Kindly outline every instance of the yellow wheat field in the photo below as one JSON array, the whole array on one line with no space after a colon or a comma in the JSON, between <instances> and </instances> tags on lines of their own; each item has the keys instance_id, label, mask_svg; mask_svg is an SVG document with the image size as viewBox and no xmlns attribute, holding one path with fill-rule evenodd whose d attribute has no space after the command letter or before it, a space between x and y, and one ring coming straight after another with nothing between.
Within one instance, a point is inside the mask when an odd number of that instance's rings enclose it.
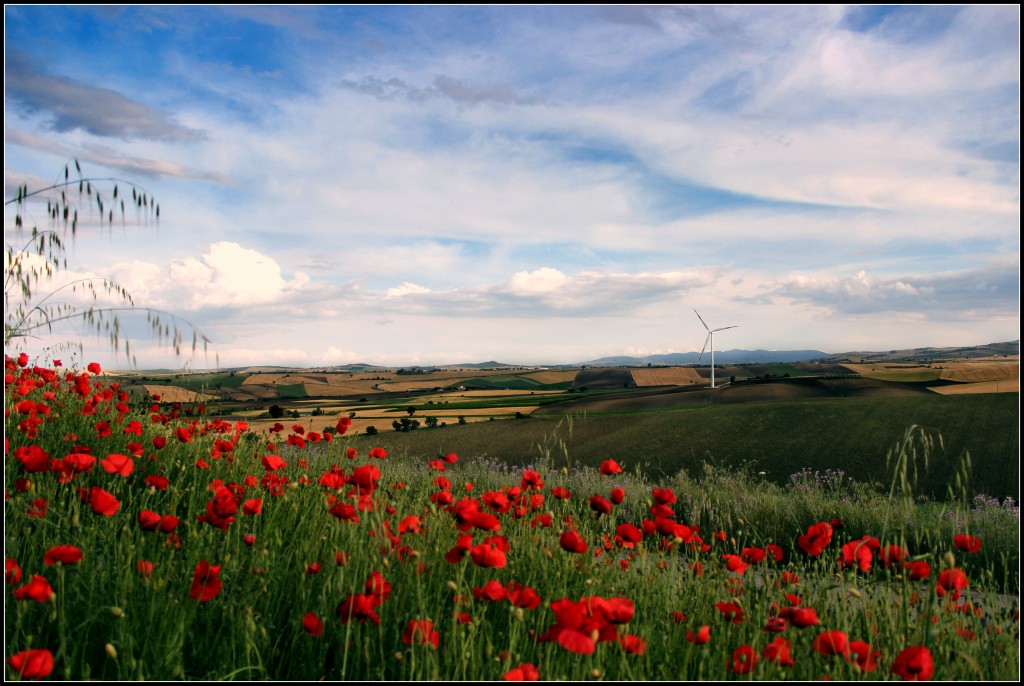
<instances>
[{"instance_id":1,"label":"yellow wheat field","mask_svg":"<svg viewBox=\"0 0 1024 686\"><path fill-rule=\"evenodd\" d=\"M696 369L692 368L673 367L671 368L648 368L632 369L632 375L635 382L639 387L654 386L700 384L702 380Z\"/></svg>"}]
</instances>

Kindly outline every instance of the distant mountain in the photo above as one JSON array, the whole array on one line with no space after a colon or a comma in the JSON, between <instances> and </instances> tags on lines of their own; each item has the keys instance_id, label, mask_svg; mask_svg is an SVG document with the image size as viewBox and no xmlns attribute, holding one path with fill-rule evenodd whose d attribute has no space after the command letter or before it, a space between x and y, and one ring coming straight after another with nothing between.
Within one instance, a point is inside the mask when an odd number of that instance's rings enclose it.
<instances>
[{"instance_id":1,"label":"distant mountain","mask_svg":"<svg viewBox=\"0 0 1024 686\"><path fill-rule=\"evenodd\" d=\"M872 352L827 353L819 350L795 350L779 351L735 349L715 352L715 364L753 364L786 363L817 361L830 363L864 361L932 361L1013 356L1019 355L1019 340L1013 341L961 347L930 347ZM710 364L710 356L706 351L702 360L699 352L689 352L636 357L626 356L612 356L579 363L572 366L605 367L624 367L654 365L662 366L704 364Z\"/></svg>"},{"instance_id":2,"label":"distant mountain","mask_svg":"<svg viewBox=\"0 0 1024 686\"><path fill-rule=\"evenodd\" d=\"M732 349L732 350L715 352L715 364L750 364L789 363L816 360L829 357L829 353L817 350L799 350L781 351ZM606 357L580 363L576 366L612 367L658 365L663 366L696 364L706 360L710 364L710 354L706 352L702 360L699 352L651 355L641 357L619 356Z\"/></svg>"}]
</instances>

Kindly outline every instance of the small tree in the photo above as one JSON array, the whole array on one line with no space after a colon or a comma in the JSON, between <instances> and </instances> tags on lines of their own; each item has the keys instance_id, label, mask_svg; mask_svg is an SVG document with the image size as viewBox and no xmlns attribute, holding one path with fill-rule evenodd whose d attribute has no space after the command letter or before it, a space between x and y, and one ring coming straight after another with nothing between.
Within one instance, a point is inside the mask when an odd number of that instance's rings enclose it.
<instances>
[{"instance_id":1,"label":"small tree","mask_svg":"<svg viewBox=\"0 0 1024 686\"><path fill-rule=\"evenodd\" d=\"M281 406L277 405L271 405L268 410L270 417L276 419L284 417L285 411Z\"/></svg>"},{"instance_id":2,"label":"small tree","mask_svg":"<svg viewBox=\"0 0 1024 686\"><path fill-rule=\"evenodd\" d=\"M370 436L377 435L378 431L376 427L372 425L370 425L366 427L365 431L366 435Z\"/></svg>"}]
</instances>

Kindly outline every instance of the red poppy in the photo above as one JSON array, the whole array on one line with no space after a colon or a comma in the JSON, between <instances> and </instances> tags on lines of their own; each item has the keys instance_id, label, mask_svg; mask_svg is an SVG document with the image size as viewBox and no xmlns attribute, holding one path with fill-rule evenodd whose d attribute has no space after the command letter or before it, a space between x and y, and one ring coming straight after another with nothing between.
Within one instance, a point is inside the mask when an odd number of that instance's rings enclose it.
<instances>
[{"instance_id":1,"label":"red poppy","mask_svg":"<svg viewBox=\"0 0 1024 686\"><path fill-rule=\"evenodd\" d=\"M745 621L747 617L743 609L734 603L719 602L715 606L718 611L724 615L727 620L735 624L739 624Z\"/></svg>"},{"instance_id":2,"label":"red poppy","mask_svg":"<svg viewBox=\"0 0 1024 686\"><path fill-rule=\"evenodd\" d=\"M905 563L905 568L907 569L910 580L919 580L926 579L930 576L931 570L930 564L927 561L921 560L919 561Z\"/></svg>"},{"instance_id":3,"label":"red poppy","mask_svg":"<svg viewBox=\"0 0 1024 686\"><path fill-rule=\"evenodd\" d=\"M501 679L509 681L536 681L540 679L539 669L531 663L521 663L519 666L503 674Z\"/></svg>"},{"instance_id":4,"label":"red poppy","mask_svg":"<svg viewBox=\"0 0 1024 686\"><path fill-rule=\"evenodd\" d=\"M561 486L556 487L551 489L551 495L557 499L564 500L569 499L571 496L570 492L565 488Z\"/></svg>"},{"instance_id":5,"label":"red poppy","mask_svg":"<svg viewBox=\"0 0 1024 686\"><path fill-rule=\"evenodd\" d=\"M799 576L792 572L788 571L784 571L780 576L778 582L780 586L785 586L794 585L799 583Z\"/></svg>"},{"instance_id":6,"label":"red poppy","mask_svg":"<svg viewBox=\"0 0 1024 686\"><path fill-rule=\"evenodd\" d=\"M44 498L38 498L31 501L26 511L26 516L33 518L44 518L48 510L48 501Z\"/></svg>"},{"instance_id":7,"label":"red poppy","mask_svg":"<svg viewBox=\"0 0 1024 686\"><path fill-rule=\"evenodd\" d=\"M620 505L623 501L625 496L625 492L623 488L617 488L612 489L610 493L610 498L611 502L615 505Z\"/></svg>"},{"instance_id":8,"label":"red poppy","mask_svg":"<svg viewBox=\"0 0 1024 686\"><path fill-rule=\"evenodd\" d=\"M913 646L905 649L895 659L891 668L892 673L898 675L904 680L924 681L932 678L934 674L934 665L931 653L925 646Z\"/></svg>"},{"instance_id":9,"label":"red poppy","mask_svg":"<svg viewBox=\"0 0 1024 686\"><path fill-rule=\"evenodd\" d=\"M307 612L302 621L302 625L305 631L314 637L322 636L324 627L322 620L313 612Z\"/></svg>"},{"instance_id":10,"label":"red poppy","mask_svg":"<svg viewBox=\"0 0 1024 686\"><path fill-rule=\"evenodd\" d=\"M453 453L448 453L443 456L444 461L450 464L458 463L458 458L457 454Z\"/></svg>"},{"instance_id":11,"label":"red poppy","mask_svg":"<svg viewBox=\"0 0 1024 686\"><path fill-rule=\"evenodd\" d=\"M472 547L468 551L473 564L480 567L493 568L504 568L507 564L507 557L499 548L491 544L483 544Z\"/></svg>"},{"instance_id":12,"label":"red poppy","mask_svg":"<svg viewBox=\"0 0 1024 686\"><path fill-rule=\"evenodd\" d=\"M372 447L369 452L369 457L376 459L387 459L387 454L386 450L380 447Z\"/></svg>"},{"instance_id":13,"label":"red poppy","mask_svg":"<svg viewBox=\"0 0 1024 686\"><path fill-rule=\"evenodd\" d=\"M587 603L583 601L575 602L566 598L552 602L550 606L556 617L556 623L537 640L542 642L556 641L565 649L577 654L586 655L592 654L595 650L596 645L595 641L600 639L600 630L602 625L594 622L590 617L588 610ZM610 628L614 631L614 627L606 625ZM614 633L610 638L615 639Z\"/></svg>"},{"instance_id":14,"label":"red poppy","mask_svg":"<svg viewBox=\"0 0 1024 686\"><path fill-rule=\"evenodd\" d=\"M626 634L619 638L619 643L625 652L637 655L644 655L646 650L646 644L645 640L637 636L630 634Z\"/></svg>"},{"instance_id":15,"label":"red poppy","mask_svg":"<svg viewBox=\"0 0 1024 686\"><path fill-rule=\"evenodd\" d=\"M248 547L254 546L256 542L256 538L254 534L247 534L243 536L243 543Z\"/></svg>"},{"instance_id":16,"label":"red poppy","mask_svg":"<svg viewBox=\"0 0 1024 686\"><path fill-rule=\"evenodd\" d=\"M28 584L12 592L17 600L33 600L37 602L48 602L55 597L55 594L45 577L38 575L33 575Z\"/></svg>"},{"instance_id":17,"label":"red poppy","mask_svg":"<svg viewBox=\"0 0 1024 686\"><path fill-rule=\"evenodd\" d=\"M938 587L940 590L940 594L945 591L951 591L955 594L954 598L959 596L959 591L966 589L969 585L969 581L967 576L959 567L940 571L938 582Z\"/></svg>"},{"instance_id":18,"label":"red poppy","mask_svg":"<svg viewBox=\"0 0 1024 686\"><path fill-rule=\"evenodd\" d=\"M432 620L410 620L402 636L402 641L408 645L432 645L434 649L437 649L439 644L439 632L434 630Z\"/></svg>"},{"instance_id":19,"label":"red poppy","mask_svg":"<svg viewBox=\"0 0 1024 686\"><path fill-rule=\"evenodd\" d=\"M642 531L632 524L624 523L617 526L616 531L616 537L622 539L622 541L630 543L639 543L642 539Z\"/></svg>"},{"instance_id":20,"label":"red poppy","mask_svg":"<svg viewBox=\"0 0 1024 686\"><path fill-rule=\"evenodd\" d=\"M121 454L110 454L101 461L101 465L106 472L119 475L125 477L129 476L134 470L134 461L128 456Z\"/></svg>"},{"instance_id":21,"label":"red poppy","mask_svg":"<svg viewBox=\"0 0 1024 686\"><path fill-rule=\"evenodd\" d=\"M485 583L483 587L474 587L472 591L473 598L480 600L485 600L497 602L502 602L508 598L508 590L499 582L492 579Z\"/></svg>"},{"instance_id":22,"label":"red poppy","mask_svg":"<svg viewBox=\"0 0 1024 686\"><path fill-rule=\"evenodd\" d=\"M954 546L959 550L971 553L980 552L982 545L981 539L965 534L959 534L954 536Z\"/></svg>"},{"instance_id":23,"label":"red poppy","mask_svg":"<svg viewBox=\"0 0 1024 686\"><path fill-rule=\"evenodd\" d=\"M702 625L697 631L691 630L693 629L687 631L686 639L687 641L696 645L703 645L710 640L710 627L706 625Z\"/></svg>"},{"instance_id":24,"label":"red poppy","mask_svg":"<svg viewBox=\"0 0 1024 686\"><path fill-rule=\"evenodd\" d=\"M879 545L878 539L865 534L862 539L851 541L842 546L841 551L841 567L856 566L865 573L869 572L873 558L873 551L878 549Z\"/></svg>"},{"instance_id":25,"label":"red poppy","mask_svg":"<svg viewBox=\"0 0 1024 686\"><path fill-rule=\"evenodd\" d=\"M44 564L48 566L53 566L58 562L66 566L67 565L75 564L81 560L83 556L81 549L71 545L61 545L49 549L44 555Z\"/></svg>"},{"instance_id":26,"label":"red poppy","mask_svg":"<svg viewBox=\"0 0 1024 686\"><path fill-rule=\"evenodd\" d=\"M152 439L152 443L154 447L158 450L162 449L166 446L167 442L166 437L162 436L157 436Z\"/></svg>"},{"instance_id":27,"label":"red poppy","mask_svg":"<svg viewBox=\"0 0 1024 686\"><path fill-rule=\"evenodd\" d=\"M98 438L107 438L111 436L112 432L110 424L108 421L100 421L95 424L95 429L97 433Z\"/></svg>"},{"instance_id":28,"label":"red poppy","mask_svg":"<svg viewBox=\"0 0 1024 686\"><path fill-rule=\"evenodd\" d=\"M535 470L525 469L521 479L520 488L524 490L538 490L542 488L544 484L543 479L539 473Z\"/></svg>"},{"instance_id":29,"label":"red poppy","mask_svg":"<svg viewBox=\"0 0 1024 686\"><path fill-rule=\"evenodd\" d=\"M780 616L795 627L801 629L813 626L818 625L820 622L815 609L811 608L785 607L780 612Z\"/></svg>"},{"instance_id":30,"label":"red poppy","mask_svg":"<svg viewBox=\"0 0 1024 686\"><path fill-rule=\"evenodd\" d=\"M92 362L87 365L87 370L92 374L97 375L101 374L101 367L97 362Z\"/></svg>"},{"instance_id":31,"label":"red poppy","mask_svg":"<svg viewBox=\"0 0 1024 686\"><path fill-rule=\"evenodd\" d=\"M847 636L843 631L826 631L819 635L814 642L814 648L817 653L824 655L845 655L849 654L849 648Z\"/></svg>"},{"instance_id":32,"label":"red poppy","mask_svg":"<svg viewBox=\"0 0 1024 686\"><path fill-rule=\"evenodd\" d=\"M740 575L744 574L748 567L741 557L735 555L725 554L721 556L726 562L726 566L729 571Z\"/></svg>"},{"instance_id":33,"label":"red poppy","mask_svg":"<svg viewBox=\"0 0 1024 686\"><path fill-rule=\"evenodd\" d=\"M579 533L575 530L567 530L560 536L559 543L560 547L568 552L579 554L586 553L588 546L585 540L580 537Z\"/></svg>"},{"instance_id":34,"label":"red poppy","mask_svg":"<svg viewBox=\"0 0 1024 686\"><path fill-rule=\"evenodd\" d=\"M879 558L886 567L890 567L894 564L900 564L907 556L907 550L897 545L890 545L880 550Z\"/></svg>"},{"instance_id":35,"label":"red poppy","mask_svg":"<svg viewBox=\"0 0 1024 686\"><path fill-rule=\"evenodd\" d=\"M729 670L738 674L747 674L752 672L758 660L757 652L749 645L743 645L736 649L728 663Z\"/></svg>"},{"instance_id":36,"label":"red poppy","mask_svg":"<svg viewBox=\"0 0 1024 686\"><path fill-rule=\"evenodd\" d=\"M118 510L120 506L120 502L110 493L98 487L94 486L90 488L88 495L88 502L93 512L105 516L113 516Z\"/></svg>"},{"instance_id":37,"label":"red poppy","mask_svg":"<svg viewBox=\"0 0 1024 686\"><path fill-rule=\"evenodd\" d=\"M263 503L262 499L249 499L244 502L242 507L244 515L253 516L260 514L262 510Z\"/></svg>"},{"instance_id":38,"label":"red poppy","mask_svg":"<svg viewBox=\"0 0 1024 686\"><path fill-rule=\"evenodd\" d=\"M154 565L152 562L145 560L139 560L136 564L137 570L145 576L148 577L151 575L154 569Z\"/></svg>"},{"instance_id":39,"label":"red poppy","mask_svg":"<svg viewBox=\"0 0 1024 686\"><path fill-rule=\"evenodd\" d=\"M850 660L856 663L863 672L869 673L874 671L878 666L876 661L881 655L881 651L872 651L870 645L863 641L854 641L850 643Z\"/></svg>"},{"instance_id":40,"label":"red poppy","mask_svg":"<svg viewBox=\"0 0 1024 686\"><path fill-rule=\"evenodd\" d=\"M524 586L516 582L512 582L507 586L508 594L508 599L514 607L532 610L540 606L541 598L535 589Z\"/></svg>"},{"instance_id":41,"label":"red poppy","mask_svg":"<svg viewBox=\"0 0 1024 686\"><path fill-rule=\"evenodd\" d=\"M784 667L790 667L795 665L791 652L791 645L789 641L780 636L773 641L765 646L761 653L763 658Z\"/></svg>"},{"instance_id":42,"label":"red poppy","mask_svg":"<svg viewBox=\"0 0 1024 686\"><path fill-rule=\"evenodd\" d=\"M612 503L611 503L600 495L593 495L589 500L590 508L596 512L599 518L602 514L609 515L612 509Z\"/></svg>"},{"instance_id":43,"label":"red poppy","mask_svg":"<svg viewBox=\"0 0 1024 686\"><path fill-rule=\"evenodd\" d=\"M22 575L22 569L15 559L5 558L5 580L8 585L16 585L21 581Z\"/></svg>"},{"instance_id":44,"label":"red poppy","mask_svg":"<svg viewBox=\"0 0 1024 686\"><path fill-rule=\"evenodd\" d=\"M603 475L611 475L621 473L623 471L619 464L614 460L606 460L600 465L599 472Z\"/></svg>"},{"instance_id":45,"label":"red poppy","mask_svg":"<svg viewBox=\"0 0 1024 686\"><path fill-rule=\"evenodd\" d=\"M8 663L14 672L24 679L41 679L47 677L52 673L54 666L54 657L49 649L32 649L15 653L9 658Z\"/></svg>"},{"instance_id":46,"label":"red poppy","mask_svg":"<svg viewBox=\"0 0 1024 686\"><path fill-rule=\"evenodd\" d=\"M832 525L824 522L820 522L808 528L806 535L802 535L798 537L798 544L807 554L815 557L821 555L824 549L831 541L833 530Z\"/></svg>"},{"instance_id":47,"label":"red poppy","mask_svg":"<svg viewBox=\"0 0 1024 686\"><path fill-rule=\"evenodd\" d=\"M180 428L176 428L174 432L177 439L180 443L189 443L192 441L192 437L191 433L188 428L178 427Z\"/></svg>"},{"instance_id":48,"label":"red poppy","mask_svg":"<svg viewBox=\"0 0 1024 686\"><path fill-rule=\"evenodd\" d=\"M261 464L265 469L267 471L276 471L289 465L278 455L266 455L261 460Z\"/></svg>"},{"instance_id":49,"label":"red poppy","mask_svg":"<svg viewBox=\"0 0 1024 686\"><path fill-rule=\"evenodd\" d=\"M379 602L376 602L374 596L367 594L351 594L338 606L337 613L342 624L347 624L353 619L357 619L364 623L368 620L372 621L375 625L380 625L380 619L374 610L379 606Z\"/></svg>"},{"instance_id":50,"label":"red poppy","mask_svg":"<svg viewBox=\"0 0 1024 686\"><path fill-rule=\"evenodd\" d=\"M373 597L377 605L382 603L387 600L391 592L391 585L384 578L380 572L375 571L370 574L364 587L367 593Z\"/></svg>"},{"instance_id":51,"label":"red poppy","mask_svg":"<svg viewBox=\"0 0 1024 686\"><path fill-rule=\"evenodd\" d=\"M219 577L221 566L212 566L206 560L202 560L197 563L194 573L193 582L190 591L190 597L200 602L204 602L216 597L222 588L222 583Z\"/></svg>"}]
</instances>

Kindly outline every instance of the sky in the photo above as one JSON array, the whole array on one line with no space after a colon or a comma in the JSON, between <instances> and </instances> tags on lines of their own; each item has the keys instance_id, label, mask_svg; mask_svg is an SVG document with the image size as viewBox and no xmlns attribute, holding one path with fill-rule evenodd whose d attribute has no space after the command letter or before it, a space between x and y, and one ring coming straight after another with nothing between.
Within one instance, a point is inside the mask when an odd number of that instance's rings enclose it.
<instances>
[{"instance_id":1,"label":"sky","mask_svg":"<svg viewBox=\"0 0 1024 686\"><path fill-rule=\"evenodd\" d=\"M815 349L830 353L981 344L1019 339L1020 6L576 6L90 7L5 5L5 197L51 185L75 159L85 176L129 180L161 204L158 223L131 216L104 229L83 203L81 227L68 246L68 267L38 298L76 279L108 279L125 287L136 304L174 315L189 341L193 327L211 339L210 355L178 357L146 333L144 316L120 318L139 368L280 365L307 367L364 363L393 366L471 363L569 364L608 356L700 351L709 327L736 326L714 338L716 349ZM51 357L69 340L84 343L84 360L124 369L128 362L78 324L7 350ZM11 209L5 207L5 245L20 247ZM45 207L29 206L27 220L47 229Z\"/></svg>"}]
</instances>

